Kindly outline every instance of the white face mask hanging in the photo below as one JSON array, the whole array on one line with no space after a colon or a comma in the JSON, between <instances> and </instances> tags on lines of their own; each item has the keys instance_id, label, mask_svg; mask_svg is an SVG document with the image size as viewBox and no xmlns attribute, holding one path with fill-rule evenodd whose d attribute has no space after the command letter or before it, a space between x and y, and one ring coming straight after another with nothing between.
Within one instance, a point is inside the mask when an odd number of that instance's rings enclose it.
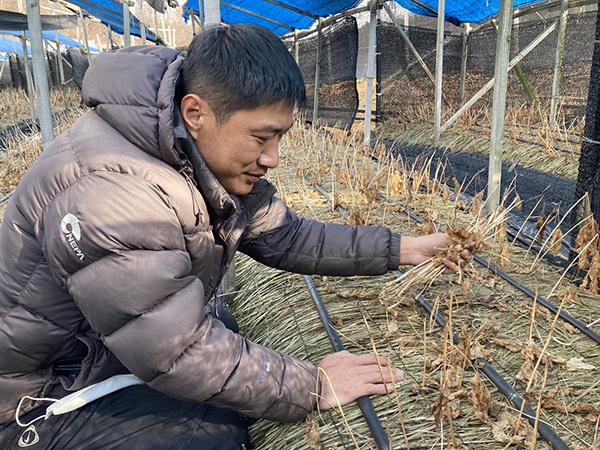
<instances>
[{"instance_id":1,"label":"white face mask hanging","mask_svg":"<svg viewBox=\"0 0 600 450\"><path fill-rule=\"evenodd\" d=\"M16 421L19 426L23 427L27 427L39 420L48 418L54 415L58 415L73 411L97 399L124 388L135 385L144 384L143 380L130 373L125 375L117 375L77 391L61 399L41 398L36 398L28 396L21 398L16 411ZM47 401L54 402L46 410L45 414L25 424L19 421L19 412L25 399L37 401Z\"/></svg>"}]
</instances>

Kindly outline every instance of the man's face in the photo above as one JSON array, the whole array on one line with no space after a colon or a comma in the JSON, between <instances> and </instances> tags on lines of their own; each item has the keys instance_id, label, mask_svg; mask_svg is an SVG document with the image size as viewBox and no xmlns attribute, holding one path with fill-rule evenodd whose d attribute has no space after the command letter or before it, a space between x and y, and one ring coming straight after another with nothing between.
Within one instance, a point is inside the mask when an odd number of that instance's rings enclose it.
<instances>
[{"instance_id":1,"label":"man's face","mask_svg":"<svg viewBox=\"0 0 600 450\"><path fill-rule=\"evenodd\" d=\"M244 195L250 192L254 183L258 182L259 178L265 175L268 169L274 168L279 164L278 144L283 134L292 126L293 118L293 110L287 101L264 106L250 110L241 110L236 112L225 122L219 125L216 120L211 108L202 119L201 124L193 135L198 148L208 167L229 194L238 195Z\"/></svg>"}]
</instances>

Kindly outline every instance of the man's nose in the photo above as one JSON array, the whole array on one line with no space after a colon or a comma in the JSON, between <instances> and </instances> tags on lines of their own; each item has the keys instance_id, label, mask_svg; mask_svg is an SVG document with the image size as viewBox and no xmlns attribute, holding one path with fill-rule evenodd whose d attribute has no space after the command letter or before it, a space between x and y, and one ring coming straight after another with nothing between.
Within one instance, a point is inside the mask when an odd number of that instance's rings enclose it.
<instances>
[{"instance_id":1,"label":"man's nose","mask_svg":"<svg viewBox=\"0 0 600 450\"><path fill-rule=\"evenodd\" d=\"M278 167L279 161L278 140L274 139L269 141L264 149L259 156L257 161L259 165L271 169Z\"/></svg>"}]
</instances>

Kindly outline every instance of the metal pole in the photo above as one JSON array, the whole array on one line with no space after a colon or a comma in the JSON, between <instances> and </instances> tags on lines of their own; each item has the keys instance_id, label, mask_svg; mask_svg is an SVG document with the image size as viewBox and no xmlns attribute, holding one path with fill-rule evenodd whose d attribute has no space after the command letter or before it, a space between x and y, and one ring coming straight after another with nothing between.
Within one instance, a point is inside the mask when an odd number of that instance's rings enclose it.
<instances>
[{"instance_id":1,"label":"metal pole","mask_svg":"<svg viewBox=\"0 0 600 450\"><path fill-rule=\"evenodd\" d=\"M107 29L107 40L106 47L107 51L111 49L112 48L111 43L111 26L112 25L108 24Z\"/></svg>"},{"instance_id":2,"label":"metal pole","mask_svg":"<svg viewBox=\"0 0 600 450\"><path fill-rule=\"evenodd\" d=\"M164 14L161 14L161 18L162 30L163 36L165 40L169 46L172 46L170 42L169 36L167 35L165 22L164 18Z\"/></svg>"},{"instance_id":3,"label":"metal pole","mask_svg":"<svg viewBox=\"0 0 600 450\"><path fill-rule=\"evenodd\" d=\"M442 99L443 67L444 28L445 6L445 0L438 0L437 31L436 60L436 74L434 112L434 143L437 144L440 138Z\"/></svg>"},{"instance_id":4,"label":"metal pole","mask_svg":"<svg viewBox=\"0 0 600 450\"><path fill-rule=\"evenodd\" d=\"M364 132L364 146L371 146L371 123L372 101L373 82L375 75L375 56L376 36L377 14L377 0L370 0L369 40L368 45L367 75L365 109Z\"/></svg>"},{"instance_id":5,"label":"metal pole","mask_svg":"<svg viewBox=\"0 0 600 450\"><path fill-rule=\"evenodd\" d=\"M296 63L299 64L299 44L298 29L294 30L294 55Z\"/></svg>"},{"instance_id":6,"label":"metal pole","mask_svg":"<svg viewBox=\"0 0 600 450\"><path fill-rule=\"evenodd\" d=\"M48 83L43 45L41 19L40 13L39 0L29 0L26 2L27 8L27 16L29 32L36 92L42 139L44 144L50 143L54 138L54 134L52 122L52 117Z\"/></svg>"},{"instance_id":7,"label":"metal pole","mask_svg":"<svg viewBox=\"0 0 600 450\"><path fill-rule=\"evenodd\" d=\"M467 66L468 52L468 39L470 32L471 28L469 23L463 23L463 34L461 67L460 84L460 105L462 106L465 101L465 87Z\"/></svg>"},{"instance_id":8,"label":"metal pole","mask_svg":"<svg viewBox=\"0 0 600 450\"><path fill-rule=\"evenodd\" d=\"M314 125L318 118L319 95L320 73L320 59L321 55L322 35L322 27L323 21L320 17L317 30L317 46L316 50L315 73L314 87L313 110L313 114L312 121Z\"/></svg>"},{"instance_id":9,"label":"metal pole","mask_svg":"<svg viewBox=\"0 0 600 450\"><path fill-rule=\"evenodd\" d=\"M55 31L55 36L57 47L57 61L59 69L59 73L64 102L65 104L65 109L67 110L69 109L69 105L67 87L65 80L63 64L62 51L61 53L60 43L58 39L58 33L59 32Z\"/></svg>"},{"instance_id":10,"label":"metal pole","mask_svg":"<svg viewBox=\"0 0 600 450\"><path fill-rule=\"evenodd\" d=\"M5 68L6 63L8 59L8 54L5 53L2 65L2 68L0 70L0 81L2 80L2 76Z\"/></svg>"},{"instance_id":11,"label":"metal pole","mask_svg":"<svg viewBox=\"0 0 600 450\"><path fill-rule=\"evenodd\" d=\"M83 37L84 44L84 48L87 56L88 62L91 66L92 60L88 43L86 26L85 21L83 14L83 11L80 7L79 12L79 18L80 18Z\"/></svg>"},{"instance_id":12,"label":"metal pole","mask_svg":"<svg viewBox=\"0 0 600 450\"><path fill-rule=\"evenodd\" d=\"M205 16L205 21L206 25L212 25L221 23L220 7L220 0L204 0Z\"/></svg>"},{"instance_id":13,"label":"metal pole","mask_svg":"<svg viewBox=\"0 0 600 450\"><path fill-rule=\"evenodd\" d=\"M35 107L33 95L33 84L32 77L29 64L29 54L27 48L26 38L24 30L22 31L20 39L22 44L24 65L26 77L26 86L29 99L31 116L33 121L37 120L36 119Z\"/></svg>"},{"instance_id":14,"label":"metal pole","mask_svg":"<svg viewBox=\"0 0 600 450\"><path fill-rule=\"evenodd\" d=\"M141 33L141 37L142 45L147 45L146 33L146 29L144 17L143 0L139 0L139 6L140 10L138 19L139 19Z\"/></svg>"},{"instance_id":15,"label":"metal pole","mask_svg":"<svg viewBox=\"0 0 600 450\"><path fill-rule=\"evenodd\" d=\"M57 57L57 65L58 65L61 87L63 93L63 97L65 105L65 110L69 110L69 103L68 98L67 87L65 82L65 78L63 65L63 61L61 49L61 45L58 36L58 31L54 31L55 38ZM55 15L54 2L50 2L52 15Z\"/></svg>"},{"instance_id":16,"label":"metal pole","mask_svg":"<svg viewBox=\"0 0 600 450\"><path fill-rule=\"evenodd\" d=\"M199 0L199 19L201 26L201 27L203 30L206 24L204 11L203 2L202 0Z\"/></svg>"},{"instance_id":17,"label":"metal pole","mask_svg":"<svg viewBox=\"0 0 600 450\"><path fill-rule=\"evenodd\" d=\"M191 16L193 20L192 21L193 24L197 21L200 28L200 32L204 30L204 23L200 20L196 16L193 9L190 9Z\"/></svg>"},{"instance_id":18,"label":"metal pole","mask_svg":"<svg viewBox=\"0 0 600 450\"><path fill-rule=\"evenodd\" d=\"M355 399L362 413L379 450L389 450L389 438L377 416L373 406L368 396L363 396ZM307 275L302 275L306 284L318 314L325 328L327 334L335 352L346 350L339 336L335 330L330 317L323 302L316 289L311 277Z\"/></svg>"},{"instance_id":19,"label":"metal pole","mask_svg":"<svg viewBox=\"0 0 600 450\"><path fill-rule=\"evenodd\" d=\"M556 119L556 110L559 91L559 87L561 75L562 64L566 31L568 16L568 6L569 0L562 0L561 5L561 11L559 21L559 33L557 41L553 83L551 98L550 124L554 124Z\"/></svg>"},{"instance_id":20,"label":"metal pole","mask_svg":"<svg viewBox=\"0 0 600 450\"><path fill-rule=\"evenodd\" d=\"M499 206L500 196L502 155L503 129L505 116L508 75L511 30L512 26L513 0L500 0L499 26L496 50L495 69L495 82L493 94L493 108L492 112L488 177L488 186L486 206L487 212L491 213Z\"/></svg>"},{"instance_id":21,"label":"metal pole","mask_svg":"<svg viewBox=\"0 0 600 450\"><path fill-rule=\"evenodd\" d=\"M191 8L187 8L188 13L190 16L192 28L193 37L194 36L196 35L196 29L194 17L195 15L192 9Z\"/></svg>"},{"instance_id":22,"label":"metal pole","mask_svg":"<svg viewBox=\"0 0 600 450\"><path fill-rule=\"evenodd\" d=\"M154 23L155 33L158 39L159 35L158 22L157 16L157 12L154 8L153 11Z\"/></svg>"},{"instance_id":23,"label":"metal pole","mask_svg":"<svg viewBox=\"0 0 600 450\"><path fill-rule=\"evenodd\" d=\"M131 35L130 34L130 22L129 5L128 0L124 0L126 1L123 4L123 13L124 35L124 46L126 47L130 47L131 43L130 42Z\"/></svg>"}]
</instances>

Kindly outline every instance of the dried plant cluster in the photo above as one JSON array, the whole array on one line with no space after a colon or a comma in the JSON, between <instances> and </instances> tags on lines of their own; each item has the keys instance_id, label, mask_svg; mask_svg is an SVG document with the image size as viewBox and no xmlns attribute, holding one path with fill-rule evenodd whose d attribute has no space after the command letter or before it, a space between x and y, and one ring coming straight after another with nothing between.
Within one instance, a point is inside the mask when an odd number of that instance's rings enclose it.
<instances>
[{"instance_id":1,"label":"dried plant cluster","mask_svg":"<svg viewBox=\"0 0 600 450\"><path fill-rule=\"evenodd\" d=\"M448 248L441 249L437 255L411 269L398 278L387 285L382 291L382 297L384 304L391 299L400 299L392 305L386 305L388 310L392 310L400 304L403 296L424 285L431 285L446 269L443 259L448 259L459 266L459 284L463 284L462 272L460 268L465 262L460 254L467 249L473 256L489 248L486 241L495 239L499 233L504 233L505 240L505 222L512 207L507 209L503 208L489 216L482 218L480 214L481 206L477 204L478 210L473 223L457 228L451 228L446 231L454 244ZM476 197L475 202L479 202ZM468 284L464 284L468 289ZM432 232L434 230L426 230Z\"/></svg>"},{"instance_id":2,"label":"dried plant cluster","mask_svg":"<svg viewBox=\"0 0 600 450\"><path fill-rule=\"evenodd\" d=\"M392 274L379 277L314 277L315 284L346 347L355 353L374 352L388 357L407 374L390 395L371 398L394 448L550 448L537 435L536 429L475 368L474 358L485 358L524 396L537 414L573 449L597 448L600 441L597 431L600 418L600 392L596 387L600 356L599 346L482 266L472 264L459 275L441 275L425 286L424 295L445 317L448 326L441 329L410 295L402 295L402 301L390 310L386 308L399 300L382 295L385 286L396 279ZM303 216L320 220L369 225L385 225L402 234L428 233L437 228L456 230L455 239L462 240L469 228L489 219L481 215L481 197L466 203L437 181L445 169L424 160L408 166L402 160L387 158L384 147L377 147L374 154L360 150L359 139L338 131L325 132L296 126L282 142L282 166L272 173L272 181L279 187L279 196ZM244 336L316 364L332 350L301 276L271 270L249 259L238 260L239 292L232 305ZM259 420L250 427L252 440L259 449L295 449L376 448L373 440L357 405L348 405L341 410L312 415L302 424L280 424ZM510 245L503 225L495 222L480 238L489 248L480 254L495 263L504 262L505 271L586 324L598 317L596 296L580 291L561 277L562 273L541 260L533 253ZM423 225L405 215L405 208L427 220ZM312 185L317 182L330 198L326 199ZM461 191L463 187L458 181L452 188ZM543 246L550 252L550 239ZM342 216L337 208L342 207L347 215ZM452 330L458 330L458 344ZM385 201L379 192L394 201Z\"/></svg>"},{"instance_id":3,"label":"dried plant cluster","mask_svg":"<svg viewBox=\"0 0 600 450\"><path fill-rule=\"evenodd\" d=\"M575 243L575 248L581 254L577 265L581 269L586 270L586 274L581 287L591 293L598 292L598 277L600 274L600 257L598 240L599 236L599 228L598 224L592 216L587 217L576 238Z\"/></svg>"}]
</instances>

